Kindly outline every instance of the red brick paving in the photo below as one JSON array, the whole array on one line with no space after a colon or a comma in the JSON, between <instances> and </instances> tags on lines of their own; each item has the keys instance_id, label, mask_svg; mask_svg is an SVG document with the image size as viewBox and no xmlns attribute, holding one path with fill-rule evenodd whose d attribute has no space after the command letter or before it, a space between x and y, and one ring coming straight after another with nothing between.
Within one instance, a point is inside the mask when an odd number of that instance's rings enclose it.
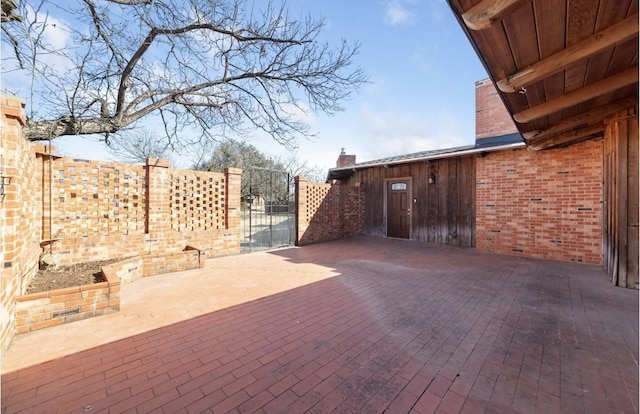
<instances>
[{"instance_id":1,"label":"red brick paving","mask_svg":"<svg viewBox=\"0 0 640 414\"><path fill-rule=\"evenodd\" d=\"M339 276L195 318L7 374L2 376L2 413L30 412L235 413L509 413L638 413L638 291L611 287L604 272L591 266L482 254L469 250L399 240L361 238L272 252L286 257L291 264L312 262L335 269ZM275 279L281 269L272 269Z\"/></svg>"}]
</instances>

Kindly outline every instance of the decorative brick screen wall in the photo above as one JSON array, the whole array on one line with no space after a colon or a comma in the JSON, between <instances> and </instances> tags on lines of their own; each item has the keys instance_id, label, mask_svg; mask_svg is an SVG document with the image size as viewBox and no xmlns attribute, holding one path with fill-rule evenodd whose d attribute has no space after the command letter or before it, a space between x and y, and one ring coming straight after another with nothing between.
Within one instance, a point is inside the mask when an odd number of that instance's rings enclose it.
<instances>
[{"instance_id":1,"label":"decorative brick screen wall","mask_svg":"<svg viewBox=\"0 0 640 414\"><path fill-rule=\"evenodd\" d=\"M173 172L170 176L170 184L171 192L170 196L171 228L175 231L187 231L221 229L226 227L226 221L225 191L226 184L225 175L206 172L186 171L181 174Z\"/></svg>"},{"instance_id":2,"label":"decorative brick screen wall","mask_svg":"<svg viewBox=\"0 0 640 414\"><path fill-rule=\"evenodd\" d=\"M602 142L589 141L565 148L535 152L524 149L494 152L476 160L477 173L476 200L476 245L478 250L482 251L564 261L573 261L602 265Z\"/></svg>"},{"instance_id":3,"label":"decorative brick screen wall","mask_svg":"<svg viewBox=\"0 0 640 414\"><path fill-rule=\"evenodd\" d=\"M56 156L53 149L43 145L27 142L21 133L24 124L23 103L18 97L2 96L2 131L0 135L0 170L3 185L0 197L0 217L1 297L0 320L1 328L0 355L6 350L16 330L15 309L17 298L24 294L37 269L41 254L48 253L61 265L141 255L164 255L176 253L179 257L196 255L196 264L205 257L240 253L240 190L241 170L232 168L220 173L171 169L167 160L150 159L145 165L79 160ZM186 246L193 246L198 252L183 252Z\"/></svg>"},{"instance_id":4,"label":"decorative brick screen wall","mask_svg":"<svg viewBox=\"0 0 640 414\"><path fill-rule=\"evenodd\" d=\"M0 355L7 349L15 331L15 304L17 297L23 294L37 271L40 252L40 234L42 194L32 189L39 188L41 161L36 159L34 151L35 146L25 141L21 133L25 120L23 113L23 103L19 98L3 95L1 99L2 125L0 136L0 172L2 187L0 194L0 294L1 299L0 316Z\"/></svg>"},{"instance_id":5,"label":"decorative brick screen wall","mask_svg":"<svg viewBox=\"0 0 640 414\"><path fill-rule=\"evenodd\" d=\"M50 163L47 159L44 164L43 175L44 188L43 231L45 238L55 239L64 235L78 237L145 234L146 199L145 166L77 160L65 158L54 158ZM52 233L48 232L52 223Z\"/></svg>"},{"instance_id":6,"label":"decorative brick screen wall","mask_svg":"<svg viewBox=\"0 0 640 414\"><path fill-rule=\"evenodd\" d=\"M358 185L341 184L337 181L331 184L310 183L303 177L296 177L297 219L297 245L303 245L364 235L364 189Z\"/></svg>"},{"instance_id":7,"label":"decorative brick screen wall","mask_svg":"<svg viewBox=\"0 0 640 414\"><path fill-rule=\"evenodd\" d=\"M62 265L130 256L138 254L155 254L182 251L187 244L214 255L239 253L239 182L241 170L229 169L228 174L198 171L170 169L167 160L150 159L146 166L111 162L77 160L58 157L44 157L42 166L43 186L42 232L44 251L51 251Z\"/></svg>"}]
</instances>

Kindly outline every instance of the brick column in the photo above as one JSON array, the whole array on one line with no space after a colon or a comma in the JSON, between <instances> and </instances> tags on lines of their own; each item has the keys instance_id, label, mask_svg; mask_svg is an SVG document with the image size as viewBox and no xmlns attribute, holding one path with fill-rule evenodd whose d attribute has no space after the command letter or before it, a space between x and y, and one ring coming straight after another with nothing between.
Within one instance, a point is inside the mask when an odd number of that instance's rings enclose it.
<instances>
[{"instance_id":1,"label":"brick column","mask_svg":"<svg viewBox=\"0 0 640 414\"><path fill-rule=\"evenodd\" d=\"M226 168L224 172L226 177L226 195L225 193L227 210L225 215L227 223L226 222L227 229L231 232L237 233L239 238L241 223L241 186L242 170L237 168Z\"/></svg>"},{"instance_id":2,"label":"brick column","mask_svg":"<svg viewBox=\"0 0 640 414\"><path fill-rule=\"evenodd\" d=\"M295 221L295 232L296 236L295 245L299 245L302 238L307 229L308 225L306 218L308 211L307 189L308 185L308 178L301 176L294 177L295 185L296 214Z\"/></svg>"},{"instance_id":3,"label":"brick column","mask_svg":"<svg viewBox=\"0 0 640 414\"><path fill-rule=\"evenodd\" d=\"M146 181L147 185L146 192L146 233L148 233L150 238L150 243L155 239L164 235L170 230L170 222L169 199L170 187L168 172L170 164L168 160L153 158L148 158L146 164Z\"/></svg>"},{"instance_id":4,"label":"brick column","mask_svg":"<svg viewBox=\"0 0 640 414\"><path fill-rule=\"evenodd\" d=\"M28 285L38 269L38 261L40 253L42 201L41 196L41 178L33 147L23 136L22 129L26 120L23 110L24 104L22 99L9 95L3 95L0 99L1 107L0 150L0 173L3 193L0 198L0 356L7 349L15 333L15 302L17 297L25 292Z\"/></svg>"}]
</instances>

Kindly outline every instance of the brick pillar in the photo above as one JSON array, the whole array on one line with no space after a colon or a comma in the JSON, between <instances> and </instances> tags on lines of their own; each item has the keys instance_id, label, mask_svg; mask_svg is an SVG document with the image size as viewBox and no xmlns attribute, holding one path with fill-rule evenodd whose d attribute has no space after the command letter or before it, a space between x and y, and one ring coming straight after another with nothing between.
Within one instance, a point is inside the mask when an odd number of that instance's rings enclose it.
<instances>
[{"instance_id":1,"label":"brick pillar","mask_svg":"<svg viewBox=\"0 0 640 414\"><path fill-rule=\"evenodd\" d=\"M41 250L40 245L41 234L40 219L42 212L40 189L41 181L32 144L24 139L22 129L26 121L23 110L24 104L22 99L9 95L3 95L0 99L1 109L0 148L0 181L3 193L0 198L0 355L4 354L16 331L15 323L16 319L15 308L16 298L25 292L28 285L38 269L38 261Z\"/></svg>"},{"instance_id":2,"label":"brick pillar","mask_svg":"<svg viewBox=\"0 0 640 414\"><path fill-rule=\"evenodd\" d=\"M36 156L40 162L39 166L41 169L40 173L42 186L41 190L42 204L41 226L42 232L42 239L47 241L43 244L45 251L52 252L56 246L53 241L55 237L55 227L54 222L59 220L55 219L59 214L54 213L54 209L56 204L53 197L57 197L52 181L55 168L55 148L47 145L39 144L32 144L32 147L35 151Z\"/></svg>"},{"instance_id":3,"label":"brick pillar","mask_svg":"<svg viewBox=\"0 0 640 414\"><path fill-rule=\"evenodd\" d=\"M308 203L307 196L308 178L301 176L294 177L295 185L296 216L295 219L295 245L299 246L302 238L307 229L308 225L306 221L306 217L308 213Z\"/></svg>"},{"instance_id":4,"label":"brick pillar","mask_svg":"<svg viewBox=\"0 0 640 414\"><path fill-rule=\"evenodd\" d=\"M156 239L164 237L170 230L170 217L169 204L170 186L168 170L170 164L168 160L153 158L148 158L146 164L146 181L147 185L146 192L146 232L149 236L149 243L153 244ZM152 250L150 245L149 250Z\"/></svg>"},{"instance_id":5,"label":"brick pillar","mask_svg":"<svg viewBox=\"0 0 640 414\"><path fill-rule=\"evenodd\" d=\"M240 243L241 215L241 186L242 170L237 168L226 168L224 172L226 177L226 203L227 210L225 215L226 219L226 225L230 233L237 235L237 242Z\"/></svg>"},{"instance_id":6,"label":"brick pillar","mask_svg":"<svg viewBox=\"0 0 640 414\"><path fill-rule=\"evenodd\" d=\"M23 111L23 103L18 97L2 96L2 133L0 137L0 156L2 160L0 164L0 173L2 177L3 184L1 200L1 214L0 218L2 225L0 229L1 244L0 256L2 258L3 276L9 267L10 268L14 266L13 260L18 257L18 242L20 238L17 229L21 208L19 188L20 184L20 158L22 134L22 128L26 121Z\"/></svg>"}]
</instances>

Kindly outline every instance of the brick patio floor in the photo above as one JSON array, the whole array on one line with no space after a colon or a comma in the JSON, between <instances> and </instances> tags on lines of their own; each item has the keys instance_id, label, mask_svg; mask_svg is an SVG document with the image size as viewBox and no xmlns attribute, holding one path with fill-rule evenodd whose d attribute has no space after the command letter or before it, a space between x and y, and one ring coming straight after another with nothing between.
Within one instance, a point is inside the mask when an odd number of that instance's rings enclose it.
<instances>
[{"instance_id":1,"label":"brick patio floor","mask_svg":"<svg viewBox=\"0 0 640 414\"><path fill-rule=\"evenodd\" d=\"M18 336L3 359L2 412L119 413L222 413L226 412L355 413L638 413L638 291L612 287L605 273L597 267L477 253L473 250L388 239L359 238L304 247L208 260L204 270L147 278L124 287L121 313ZM159 307L145 291L164 286L161 306L144 317L142 304ZM88 337L100 343L80 351L72 344L86 343ZM221 295L236 295L227 301Z\"/></svg>"}]
</instances>

